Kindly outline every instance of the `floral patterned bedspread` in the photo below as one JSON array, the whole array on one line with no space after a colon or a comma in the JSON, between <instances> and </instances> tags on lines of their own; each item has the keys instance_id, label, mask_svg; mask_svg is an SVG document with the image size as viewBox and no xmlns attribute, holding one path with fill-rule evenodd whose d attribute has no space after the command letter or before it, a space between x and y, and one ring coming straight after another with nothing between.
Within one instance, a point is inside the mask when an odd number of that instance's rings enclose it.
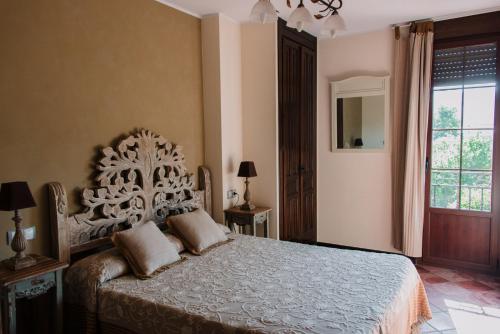
<instances>
[{"instance_id":1,"label":"floral patterned bedspread","mask_svg":"<svg viewBox=\"0 0 500 334\"><path fill-rule=\"evenodd\" d=\"M413 264L404 256L327 248L246 236L237 236L235 241L215 248L201 256L189 256L188 260L148 280L140 280L129 274L103 283L97 291L97 309L99 321L126 328L138 333L391 333L398 334L416 332L420 322L430 319L431 314L423 285Z\"/></svg>"}]
</instances>

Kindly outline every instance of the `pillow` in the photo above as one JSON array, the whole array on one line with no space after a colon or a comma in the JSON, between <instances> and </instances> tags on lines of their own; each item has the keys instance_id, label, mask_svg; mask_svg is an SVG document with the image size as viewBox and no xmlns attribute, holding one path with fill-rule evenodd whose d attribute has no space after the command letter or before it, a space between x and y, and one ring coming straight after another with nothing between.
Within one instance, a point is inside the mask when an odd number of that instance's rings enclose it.
<instances>
[{"instance_id":1,"label":"pillow","mask_svg":"<svg viewBox=\"0 0 500 334\"><path fill-rule=\"evenodd\" d=\"M184 251L185 249L185 247L182 241L176 236L170 233L164 233L167 238L171 243L175 245L176 248L178 253L180 253Z\"/></svg>"},{"instance_id":2,"label":"pillow","mask_svg":"<svg viewBox=\"0 0 500 334\"><path fill-rule=\"evenodd\" d=\"M150 221L128 230L113 233L112 240L115 245L122 253L128 261L135 275L139 278L143 279L152 277L156 273L168 268L168 266L180 260L176 247L160 230L154 222Z\"/></svg>"},{"instance_id":3,"label":"pillow","mask_svg":"<svg viewBox=\"0 0 500 334\"><path fill-rule=\"evenodd\" d=\"M189 251L196 255L200 255L205 250L220 243L228 241L228 239L225 234L214 220L202 209L197 209L195 211L170 217L166 222L176 235L180 237Z\"/></svg>"},{"instance_id":4,"label":"pillow","mask_svg":"<svg viewBox=\"0 0 500 334\"><path fill-rule=\"evenodd\" d=\"M166 232L166 234L164 231L165 236L176 246L178 254L186 250L184 244L181 239L180 239L176 236L170 233ZM230 234L231 230L225 225L217 223L217 226L226 234Z\"/></svg>"},{"instance_id":5,"label":"pillow","mask_svg":"<svg viewBox=\"0 0 500 334\"><path fill-rule=\"evenodd\" d=\"M232 233L229 227L223 224L221 224L217 223L218 227L225 233L223 234L230 234Z\"/></svg>"}]
</instances>

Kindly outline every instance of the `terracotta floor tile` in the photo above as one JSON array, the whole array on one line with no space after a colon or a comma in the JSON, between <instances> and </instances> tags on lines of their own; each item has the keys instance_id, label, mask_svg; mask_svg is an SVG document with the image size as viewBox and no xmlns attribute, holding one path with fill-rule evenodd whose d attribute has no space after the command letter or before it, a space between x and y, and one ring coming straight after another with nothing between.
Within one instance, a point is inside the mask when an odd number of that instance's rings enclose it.
<instances>
[{"instance_id":1,"label":"terracotta floor tile","mask_svg":"<svg viewBox=\"0 0 500 334\"><path fill-rule=\"evenodd\" d=\"M431 326L427 323L424 324L420 327L421 331L421 333L433 333L437 332L436 329Z\"/></svg>"},{"instance_id":2,"label":"terracotta floor tile","mask_svg":"<svg viewBox=\"0 0 500 334\"><path fill-rule=\"evenodd\" d=\"M491 316L495 317L500 318L500 308L491 307L485 306L487 307L483 307L483 310L485 314Z\"/></svg>"},{"instance_id":3,"label":"terracotta floor tile","mask_svg":"<svg viewBox=\"0 0 500 334\"><path fill-rule=\"evenodd\" d=\"M463 288L468 290L477 291L491 291L495 289L493 288L488 286L478 281L471 281L473 280L469 281L457 282L458 285Z\"/></svg>"},{"instance_id":4,"label":"terracotta floor tile","mask_svg":"<svg viewBox=\"0 0 500 334\"><path fill-rule=\"evenodd\" d=\"M445 298L443 297L429 297L429 302L431 303L440 309L445 310L447 310L448 307L445 301Z\"/></svg>"},{"instance_id":5,"label":"terracotta floor tile","mask_svg":"<svg viewBox=\"0 0 500 334\"><path fill-rule=\"evenodd\" d=\"M429 273L429 270L425 269L424 267L420 266L417 265L416 268L419 273Z\"/></svg>"},{"instance_id":6,"label":"terracotta floor tile","mask_svg":"<svg viewBox=\"0 0 500 334\"><path fill-rule=\"evenodd\" d=\"M443 312L447 311L446 310L446 308L442 309L436 305L431 302L430 301L430 306L432 313L433 314Z\"/></svg>"},{"instance_id":7,"label":"terracotta floor tile","mask_svg":"<svg viewBox=\"0 0 500 334\"><path fill-rule=\"evenodd\" d=\"M500 290L500 278L492 277L488 277L483 275L479 277L474 278L476 279L475 280L480 282L494 289Z\"/></svg>"},{"instance_id":8,"label":"terracotta floor tile","mask_svg":"<svg viewBox=\"0 0 500 334\"><path fill-rule=\"evenodd\" d=\"M436 275L433 273L427 272L425 273L419 273L420 278L425 281L428 278L440 277Z\"/></svg>"},{"instance_id":9,"label":"terracotta floor tile","mask_svg":"<svg viewBox=\"0 0 500 334\"><path fill-rule=\"evenodd\" d=\"M452 319L448 313L438 313L434 315L433 314L433 318L427 323L430 325L434 328L440 331L454 329L456 328Z\"/></svg>"},{"instance_id":10,"label":"terracotta floor tile","mask_svg":"<svg viewBox=\"0 0 500 334\"><path fill-rule=\"evenodd\" d=\"M447 306L447 311L454 310L458 310L465 311L470 313L483 314L484 312L480 302L477 301L473 302L464 301L462 300L460 301L449 299L445 301L445 302Z\"/></svg>"},{"instance_id":11,"label":"terracotta floor tile","mask_svg":"<svg viewBox=\"0 0 500 334\"><path fill-rule=\"evenodd\" d=\"M487 306L495 306L500 308L500 293L497 291L487 291L489 292L484 292L479 294L478 297L479 301L483 304Z\"/></svg>"},{"instance_id":12,"label":"terracotta floor tile","mask_svg":"<svg viewBox=\"0 0 500 334\"><path fill-rule=\"evenodd\" d=\"M473 280L474 278L473 276L465 273L455 272L450 272L446 271L448 272L441 272L437 274L437 275L446 279L452 282L457 282L469 280Z\"/></svg>"},{"instance_id":13,"label":"terracotta floor tile","mask_svg":"<svg viewBox=\"0 0 500 334\"><path fill-rule=\"evenodd\" d=\"M424 278L424 280L426 283L433 284L437 284L444 283L448 282L448 280L442 277L434 275L434 276Z\"/></svg>"},{"instance_id":14,"label":"terracotta floor tile","mask_svg":"<svg viewBox=\"0 0 500 334\"><path fill-rule=\"evenodd\" d=\"M427 265L420 266L430 272L434 273L441 272L454 271L454 270L446 268L433 266Z\"/></svg>"},{"instance_id":15,"label":"terracotta floor tile","mask_svg":"<svg viewBox=\"0 0 500 334\"><path fill-rule=\"evenodd\" d=\"M422 333L429 334L500 334L500 289L500 277L448 269L444 268L423 266L428 272L420 271L420 276L423 281L433 314L433 318L427 324L422 326Z\"/></svg>"}]
</instances>

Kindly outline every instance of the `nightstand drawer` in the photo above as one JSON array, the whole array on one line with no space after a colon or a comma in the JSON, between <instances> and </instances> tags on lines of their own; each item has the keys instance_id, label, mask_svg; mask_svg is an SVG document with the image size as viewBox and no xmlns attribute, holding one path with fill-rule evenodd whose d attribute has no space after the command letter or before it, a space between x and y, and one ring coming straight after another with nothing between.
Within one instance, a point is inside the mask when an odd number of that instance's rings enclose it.
<instances>
[{"instance_id":1,"label":"nightstand drawer","mask_svg":"<svg viewBox=\"0 0 500 334\"><path fill-rule=\"evenodd\" d=\"M33 298L39 295L46 293L48 290L56 285L56 277L55 272L51 272L42 275L31 278L15 284L15 293L16 299L21 298Z\"/></svg>"}]
</instances>

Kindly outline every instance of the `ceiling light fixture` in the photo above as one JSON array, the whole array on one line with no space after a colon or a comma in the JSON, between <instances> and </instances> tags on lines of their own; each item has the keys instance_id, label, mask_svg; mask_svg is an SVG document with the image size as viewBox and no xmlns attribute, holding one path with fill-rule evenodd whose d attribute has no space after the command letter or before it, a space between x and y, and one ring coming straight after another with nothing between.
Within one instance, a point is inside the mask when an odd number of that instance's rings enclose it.
<instances>
[{"instance_id":1,"label":"ceiling light fixture","mask_svg":"<svg viewBox=\"0 0 500 334\"><path fill-rule=\"evenodd\" d=\"M250 20L253 22L263 23L267 23L276 22L278 19L277 11L270 1L271 0L259 0L253 7L250 16Z\"/></svg>"},{"instance_id":2,"label":"ceiling light fixture","mask_svg":"<svg viewBox=\"0 0 500 334\"><path fill-rule=\"evenodd\" d=\"M320 5L322 7L314 17L319 20L326 18L320 34L333 38L335 37L338 31L346 30L346 26L345 22L338 12L341 9L343 4L343 0L309 0L314 4ZM251 21L263 23L274 22L278 19L277 11L270 0L258 0L252 10L250 17ZM300 32L314 21L310 12L304 5L302 0L300 1L297 7L291 14L287 22L287 26L297 29ZM288 8L292 8L291 4L291 0L286 0Z\"/></svg>"},{"instance_id":3,"label":"ceiling light fixture","mask_svg":"<svg viewBox=\"0 0 500 334\"><path fill-rule=\"evenodd\" d=\"M344 19L337 13L339 12L335 12L328 17L324 23L322 28L321 30L321 34L328 37L333 38L335 37L338 31L341 31L346 30L346 25Z\"/></svg>"},{"instance_id":4,"label":"ceiling light fixture","mask_svg":"<svg viewBox=\"0 0 500 334\"><path fill-rule=\"evenodd\" d=\"M300 0L300 2L298 6L291 14L287 22L288 27L297 29L297 31L301 32L304 28L305 27L310 24L313 23L313 18L309 11L307 9L303 4L303 0ZM290 7L290 3L288 0L288 4Z\"/></svg>"}]
</instances>

